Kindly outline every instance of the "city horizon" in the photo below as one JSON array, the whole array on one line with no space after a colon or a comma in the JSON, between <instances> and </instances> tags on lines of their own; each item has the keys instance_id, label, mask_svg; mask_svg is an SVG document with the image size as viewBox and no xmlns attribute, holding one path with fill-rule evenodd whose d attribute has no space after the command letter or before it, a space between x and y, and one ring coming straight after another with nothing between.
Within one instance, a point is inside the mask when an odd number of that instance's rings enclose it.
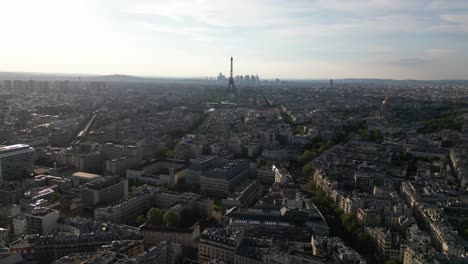
<instances>
[{"instance_id":1,"label":"city horizon","mask_svg":"<svg viewBox=\"0 0 468 264\"><path fill-rule=\"evenodd\" d=\"M214 79L218 76L216 74L212 75L198 76L166 76L144 75L136 75L121 73L98 74L86 73L78 73L56 72L30 72L0 71L0 79L9 79L14 80L15 74L18 76L27 77L31 78L35 76L46 76L55 77L53 76L72 77L76 78L83 77L110 77L117 76L138 78L145 79L199 79L203 80L210 79ZM368 77L350 77L328 78L292 78L270 77L264 77L259 74L262 80L274 80L278 79L284 81L324 81L328 82L330 80L381 80L404 81L421 81L426 82L449 81L468 81L468 77L464 79L423 79L401 78L390 78ZM10 75L13 77L2 77L2 75ZM244 76L241 74L235 74L235 76ZM225 72L219 72L220 74Z\"/></svg>"}]
</instances>

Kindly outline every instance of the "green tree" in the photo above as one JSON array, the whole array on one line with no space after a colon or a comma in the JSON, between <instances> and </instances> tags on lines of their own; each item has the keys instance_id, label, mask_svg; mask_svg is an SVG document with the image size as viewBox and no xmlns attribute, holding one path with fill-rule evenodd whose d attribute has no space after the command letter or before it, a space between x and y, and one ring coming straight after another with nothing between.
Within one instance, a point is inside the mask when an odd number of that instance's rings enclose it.
<instances>
[{"instance_id":1,"label":"green tree","mask_svg":"<svg viewBox=\"0 0 468 264\"><path fill-rule=\"evenodd\" d=\"M141 215L139 215L136 219L136 224L139 226L143 224L144 222L145 224L146 218L144 214Z\"/></svg>"},{"instance_id":2,"label":"green tree","mask_svg":"<svg viewBox=\"0 0 468 264\"><path fill-rule=\"evenodd\" d=\"M313 175L315 171L315 167L313 163L312 162L308 162L303 168L303 172L309 175Z\"/></svg>"},{"instance_id":3,"label":"green tree","mask_svg":"<svg viewBox=\"0 0 468 264\"><path fill-rule=\"evenodd\" d=\"M456 115L452 115L442 118L435 119L431 120L428 120L423 122L424 126L418 130L418 133L422 133L424 134L429 133L433 133L439 131L443 129L449 129L456 130L460 131L462 127L462 123L460 123L457 119Z\"/></svg>"},{"instance_id":4,"label":"green tree","mask_svg":"<svg viewBox=\"0 0 468 264\"><path fill-rule=\"evenodd\" d=\"M130 188L132 192L136 190L137 187L141 185L138 180L134 179L129 179L128 182L129 188Z\"/></svg>"},{"instance_id":5,"label":"green tree","mask_svg":"<svg viewBox=\"0 0 468 264\"><path fill-rule=\"evenodd\" d=\"M196 213L194 209L189 207L190 208L185 208L181 213L181 226L187 228L191 226L199 219L199 215Z\"/></svg>"},{"instance_id":6,"label":"green tree","mask_svg":"<svg viewBox=\"0 0 468 264\"><path fill-rule=\"evenodd\" d=\"M341 215L340 216L341 224L344 226L351 222L352 220L352 215L348 214L349 213L345 213Z\"/></svg>"},{"instance_id":7,"label":"green tree","mask_svg":"<svg viewBox=\"0 0 468 264\"><path fill-rule=\"evenodd\" d=\"M169 210L164 214L163 219L163 220L166 226L171 227L177 227L180 225L181 221L181 217L178 213L173 210Z\"/></svg>"},{"instance_id":8,"label":"green tree","mask_svg":"<svg viewBox=\"0 0 468 264\"><path fill-rule=\"evenodd\" d=\"M50 201L51 203L55 203L60 201L61 197L61 194L57 192L54 192L51 196Z\"/></svg>"},{"instance_id":9,"label":"green tree","mask_svg":"<svg viewBox=\"0 0 468 264\"><path fill-rule=\"evenodd\" d=\"M164 156L169 159L170 159L174 158L175 154L174 150L172 149L168 149L164 152Z\"/></svg>"},{"instance_id":10,"label":"green tree","mask_svg":"<svg viewBox=\"0 0 468 264\"><path fill-rule=\"evenodd\" d=\"M409 161L413 159L413 157L411 153L407 152L405 152L402 156L403 159L407 161Z\"/></svg>"},{"instance_id":11,"label":"green tree","mask_svg":"<svg viewBox=\"0 0 468 264\"><path fill-rule=\"evenodd\" d=\"M367 254L372 251L374 247L371 242L371 238L362 227L355 216L346 213L330 198L323 191L319 189L310 181L309 187L312 202L316 205L319 210L324 213L325 218L329 224L331 233L342 234L342 238L348 243L353 245L356 250L362 254Z\"/></svg>"},{"instance_id":12,"label":"green tree","mask_svg":"<svg viewBox=\"0 0 468 264\"><path fill-rule=\"evenodd\" d=\"M257 159L257 163L256 161L257 167L259 167L259 168L267 164L267 162L263 159Z\"/></svg>"},{"instance_id":13,"label":"green tree","mask_svg":"<svg viewBox=\"0 0 468 264\"><path fill-rule=\"evenodd\" d=\"M317 157L317 153L313 151L309 150L305 150L299 158L299 161L303 163L306 163L312 160L316 157Z\"/></svg>"},{"instance_id":14,"label":"green tree","mask_svg":"<svg viewBox=\"0 0 468 264\"><path fill-rule=\"evenodd\" d=\"M319 148L318 151L320 153L321 153L333 146L333 142L331 141L327 141L322 143L321 143Z\"/></svg>"},{"instance_id":15,"label":"green tree","mask_svg":"<svg viewBox=\"0 0 468 264\"><path fill-rule=\"evenodd\" d=\"M370 235L365 232L366 231L362 231L358 233L357 236L356 236L360 243L365 244L365 243L369 243L369 242L371 239Z\"/></svg>"},{"instance_id":16,"label":"green tree","mask_svg":"<svg viewBox=\"0 0 468 264\"><path fill-rule=\"evenodd\" d=\"M153 206L147 213L146 217L150 224L153 225L158 226L163 224L163 215L162 211L158 208L154 208Z\"/></svg>"}]
</instances>

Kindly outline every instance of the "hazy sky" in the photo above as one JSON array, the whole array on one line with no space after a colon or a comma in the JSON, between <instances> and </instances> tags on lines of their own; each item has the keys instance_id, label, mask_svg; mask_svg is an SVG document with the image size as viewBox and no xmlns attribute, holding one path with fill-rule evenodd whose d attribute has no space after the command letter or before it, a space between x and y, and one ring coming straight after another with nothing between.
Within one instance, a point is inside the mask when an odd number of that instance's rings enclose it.
<instances>
[{"instance_id":1,"label":"hazy sky","mask_svg":"<svg viewBox=\"0 0 468 264\"><path fill-rule=\"evenodd\" d=\"M332 78L355 77L437 79L459 78L468 79L468 0L341 0L229 0L152 0L0 0L0 71L59 72L65 73L122 74L157 76L214 76L221 71L227 75L229 68L229 57L234 56L235 74L258 74L262 77L297 78Z\"/></svg>"}]
</instances>

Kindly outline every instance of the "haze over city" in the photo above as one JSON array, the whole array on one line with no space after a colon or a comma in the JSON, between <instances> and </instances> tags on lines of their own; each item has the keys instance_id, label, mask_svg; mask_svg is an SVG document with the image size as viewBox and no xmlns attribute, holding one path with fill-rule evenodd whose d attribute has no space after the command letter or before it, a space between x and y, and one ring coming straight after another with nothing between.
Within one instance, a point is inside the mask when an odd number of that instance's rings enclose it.
<instances>
[{"instance_id":1,"label":"haze over city","mask_svg":"<svg viewBox=\"0 0 468 264\"><path fill-rule=\"evenodd\" d=\"M106 0L102 1L78 0L63 1L55 0L33 1L19 0L11 1L1 0L0 30L2 37L0 44L0 71L93 74L125 74L141 76L180 77L197 77L214 76L221 71L225 74L228 70L226 58L235 56L237 73L257 73L267 78L302 79L357 78L435 79L466 79L468 75L466 64L468 57L468 1L415 0L327 1L281 1L271 0L249 1L182 1Z\"/></svg>"},{"instance_id":2,"label":"haze over city","mask_svg":"<svg viewBox=\"0 0 468 264\"><path fill-rule=\"evenodd\" d=\"M236 1L176 0L42 0L0 1L0 264L293 264L468 264L468 1L408 0L240 0Z\"/></svg>"}]
</instances>

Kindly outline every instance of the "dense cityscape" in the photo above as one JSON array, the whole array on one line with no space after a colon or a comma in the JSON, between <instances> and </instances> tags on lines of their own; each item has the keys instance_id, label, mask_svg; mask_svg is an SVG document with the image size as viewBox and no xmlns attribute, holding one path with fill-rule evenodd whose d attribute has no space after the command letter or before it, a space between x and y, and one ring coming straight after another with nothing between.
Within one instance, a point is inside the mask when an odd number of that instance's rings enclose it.
<instances>
[{"instance_id":1,"label":"dense cityscape","mask_svg":"<svg viewBox=\"0 0 468 264\"><path fill-rule=\"evenodd\" d=\"M0 45L0 264L468 264L468 0L52 0L0 0Z\"/></svg>"},{"instance_id":2,"label":"dense cityscape","mask_svg":"<svg viewBox=\"0 0 468 264\"><path fill-rule=\"evenodd\" d=\"M345 79L311 81L285 81L278 79L263 79L256 74L233 76L231 57L231 74L202 79L153 79L121 75L103 76L62 76L4 73L0 77L0 263L224 263L228 264L287 263L339 264L390 263L414 264L467 263L468 237L468 81Z\"/></svg>"}]
</instances>

